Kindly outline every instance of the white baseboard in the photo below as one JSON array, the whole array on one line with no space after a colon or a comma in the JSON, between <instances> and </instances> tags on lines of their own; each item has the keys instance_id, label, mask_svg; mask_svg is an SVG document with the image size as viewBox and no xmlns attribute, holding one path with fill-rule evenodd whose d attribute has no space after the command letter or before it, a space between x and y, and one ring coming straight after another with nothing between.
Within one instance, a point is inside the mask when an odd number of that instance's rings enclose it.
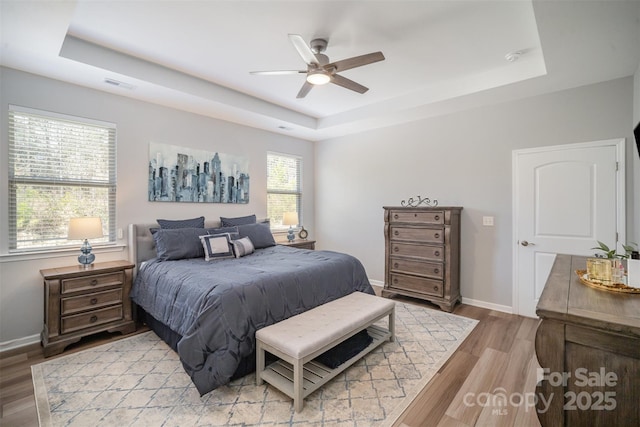
<instances>
[{"instance_id":1,"label":"white baseboard","mask_svg":"<svg viewBox=\"0 0 640 427\"><path fill-rule=\"evenodd\" d=\"M484 301L476 300L463 297L462 299L462 303L465 304L478 307L502 312L510 314L514 314L511 306L500 305Z\"/></svg>"},{"instance_id":2,"label":"white baseboard","mask_svg":"<svg viewBox=\"0 0 640 427\"><path fill-rule=\"evenodd\" d=\"M40 341L40 334L35 334L37 335L33 335L17 339L0 343L0 353L3 352L25 346L41 342Z\"/></svg>"},{"instance_id":3,"label":"white baseboard","mask_svg":"<svg viewBox=\"0 0 640 427\"><path fill-rule=\"evenodd\" d=\"M0 353L6 351L40 342L40 335L38 334L0 343ZM508 306L500 305L483 301L466 298L462 297L462 303L469 305L493 310L512 314L512 307ZM385 286L383 281L369 279L372 286L382 288Z\"/></svg>"},{"instance_id":4,"label":"white baseboard","mask_svg":"<svg viewBox=\"0 0 640 427\"><path fill-rule=\"evenodd\" d=\"M370 284L373 286L379 287L382 288L384 287L384 282L382 281L377 280L373 280L369 279Z\"/></svg>"},{"instance_id":5,"label":"white baseboard","mask_svg":"<svg viewBox=\"0 0 640 427\"><path fill-rule=\"evenodd\" d=\"M462 303L469 305L492 310L498 311L506 313L513 314L512 306L506 306L483 301L466 298L462 297ZM382 288L385 286L383 281L369 279L372 286Z\"/></svg>"}]
</instances>

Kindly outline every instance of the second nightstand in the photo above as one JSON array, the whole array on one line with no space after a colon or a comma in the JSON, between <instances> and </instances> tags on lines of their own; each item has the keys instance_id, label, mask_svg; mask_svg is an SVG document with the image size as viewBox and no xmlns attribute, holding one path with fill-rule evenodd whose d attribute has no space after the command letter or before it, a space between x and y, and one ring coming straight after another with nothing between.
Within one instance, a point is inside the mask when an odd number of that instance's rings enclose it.
<instances>
[{"instance_id":1,"label":"second nightstand","mask_svg":"<svg viewBox=\"0 0 640 427\"><path fill-rule=\"evenodd\" d=\"M290 242L288 241L284 242L280 242L277 244L281 245L299 248L306 249L314 250L315 248L315 240L299 240L297 239Z\"/></svg>"},{"instance_id":2,"label":"second nightstand","mask_svg":"<svg viewBox=\"0 0 640 427\"><path fill-rule=\"evenodd\" d=\"M134 265L126 261L113 261L94 264L86 269L79 265L41 270L44 281L44 327L41 336L45 357L61 353L65 347L88 335L103 331L127 333L134 332L136 328L132 311L132 304L129 298L132 281L132 273Z\"/></svg>"}]
</instances>

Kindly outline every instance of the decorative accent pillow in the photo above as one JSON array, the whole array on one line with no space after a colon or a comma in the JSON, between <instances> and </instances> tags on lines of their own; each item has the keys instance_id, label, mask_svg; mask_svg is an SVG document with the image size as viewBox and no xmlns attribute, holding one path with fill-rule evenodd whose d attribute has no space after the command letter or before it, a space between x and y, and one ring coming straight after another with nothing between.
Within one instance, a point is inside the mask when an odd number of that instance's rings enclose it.
<instances>
[{"instance_id":1,"label":"decorative accent pillow","mask_svg":"<svg viewBox=\"0 0 640 427\"><path fill-rule=\"evenodd\" d=\"M255 250L254 246L252 242L249 237L244 237L239 239L232 241L232 243L235 255L236 258L240 258L244 256L248 255L254 252Z\"/></svg>"},{"instance_id":2,"label":"decorative accent pillow","mask_svg":"<svg viewBox=\"0 0 640 427\"><path fill-rule=\"evenodd\" d=\"M256 249L264 248L277 245L272 234L268 223L257 223L255 224L239 225L238 228L240 237L249 237L255 248Z\"/></svg>"},{"instance_id":3,"label":"decorative accent pillow","mask_svg":"<svg viewBox=\"0 0 640 427\"><path fill-rule=\"evenodd\" d=\"M241 225L254 224L257 222L256 215L248 215L248 216L228 218L224 217L220 217L221 225L223 227L236 226Z\"/></svg>"},{"instance_id":4,"label":"decorative accent pillow","mask_svg":"<svg viewBox=\"0 0 640 427\"><path fill-rule=\"evenodd\" d=\"M200 241L200 236L204 235L208 232L202 228L181 228L177 229L159 229L152 235L155 242L157 257L161 260L175 260L193 258L200 258L204 256L204 250Z\"/></svg>"},{"instance_id":5,"label":"decorative accent pillow","mask_svg":"<svg viewBox=\"0 0 640 427\"><path fill-rule=\"evenodd\" d=\"M161 229L168 229L191 228L204 228L204 216L190 219L176 220L172 220L158 219L156 220L160 226Z\"/></svg>"},{"instance_id":6,"label":"decorative accent pillow","mask_svg":"<svg viewBox=\"0 0 640 427\"><path fill-rule=\"evenodd\" d=\"M229 258L234 258L233 246L231 243L230 237L228 233L202 236L200 238L204 252L205 260L208 261L216 259Z\"/></svg>"}]
</instances>

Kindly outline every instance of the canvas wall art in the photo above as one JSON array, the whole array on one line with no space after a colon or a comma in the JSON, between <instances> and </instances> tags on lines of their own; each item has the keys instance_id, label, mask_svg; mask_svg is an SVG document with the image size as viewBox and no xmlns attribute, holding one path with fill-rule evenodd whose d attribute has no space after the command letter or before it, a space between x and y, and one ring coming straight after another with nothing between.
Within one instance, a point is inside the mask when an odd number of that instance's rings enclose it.
<instances>
[{"instance_id":1,"label":"canvas wall art","mask_svg":"<svg viewBox=\"0 0 640 427\"><path fill-rule=\"evenodd\" d=\"M249 202L249 191L250 183L248 159L240 156L151 142L149 146L149 172L148 201L167 202L236 203L245 204Z\"/></svg>"}]
</instances>

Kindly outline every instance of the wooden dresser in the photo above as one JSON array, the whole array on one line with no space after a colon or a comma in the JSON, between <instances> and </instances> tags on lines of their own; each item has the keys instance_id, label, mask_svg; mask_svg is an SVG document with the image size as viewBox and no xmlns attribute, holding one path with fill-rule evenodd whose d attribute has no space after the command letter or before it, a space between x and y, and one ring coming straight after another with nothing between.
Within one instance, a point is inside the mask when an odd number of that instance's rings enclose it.
<instances>
[{"instance_id":1,"label":"wooden dresser","mask_svg":"<svg viewBox=\"0 0 640 427\"><path fill-rule=\"evenodd\" d=\"M460 214L463 207L384 207L385 233L385 282L382 296L391 296L398 294L427 300L440 306L442 310L451 312L455 304L461 299L459 285L460 255Z\"/></svg>"},{"instance_id":2,"label":"wooden dresser","mask_svg":"<svg viewBox=\"0 0 640 427\"><path fill-rule=\"evenodd\" d=\"M112 261L94 264L86 269L79 265L41 270L44 281L44 327L41 337L45 357L61 353L66 346L78 341L84 336L103 331L127 333L134 332L136 328L132 310L132 305L129 295L132 283L132 273L134 265L126 261Z\"/></svg>"},{"instance_id":3,"label":"wooden dresser","mask_svg":"<svg viewBox=\"0 0 640 427\"><path fill-rule=\"evenodd\" d=\"M615 293L588 287L580 282L575 271L586 269L586 257L558 254L538 304L536 312L541 319L536 334L535 348L539 364L546 371L536 389L536 395L545 399L537 399L538 418L543 426L640 426L640 295ZM548 409L544 408L543 400L549 402Z\"/></svg>"}]
</instances>

